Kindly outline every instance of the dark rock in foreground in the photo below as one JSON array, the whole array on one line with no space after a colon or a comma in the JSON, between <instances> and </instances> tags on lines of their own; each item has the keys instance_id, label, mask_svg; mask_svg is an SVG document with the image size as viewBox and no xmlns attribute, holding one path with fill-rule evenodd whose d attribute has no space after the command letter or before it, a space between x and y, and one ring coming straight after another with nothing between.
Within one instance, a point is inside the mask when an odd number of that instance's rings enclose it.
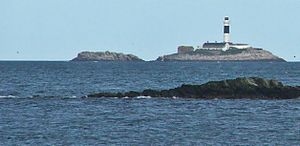
<instances>
[{"instance_id":1,"label":"dark rock in foreground","mask_svg":"<svg viewBox=\"0 0 300 146\"><path fill-rule=\"evenodd\" d=\"M105 51L107 52L83 52L79 53L77 57L71 60L72 61L143 61L143 60L134 55L130 54L117 53L113 52Z\"/></svg>"},{"instance_id":2,"label":"dark rock in foreground","mask_svg":"<svg viewBox=\"0 0 300 146\"><path fill-rule=\"evenodd\" d=\"M148 89L141 92L136 92L132 91L124 93L100 93L88 95L87 97L136 97L140 96L163 97L177 97L188 98L211 99L217 98L222 99L235 99L242 98L257 99L255 98L264 99L287 99L296 98L300 97L300 87L286 86L279 82L275 80L268 80L260 78L254 77L247 78L239 78L227 80L219 81L213 81L200 85L183 85L174 89L164 90L159 91L155 90Z\"/></svg>"}]
</instances>

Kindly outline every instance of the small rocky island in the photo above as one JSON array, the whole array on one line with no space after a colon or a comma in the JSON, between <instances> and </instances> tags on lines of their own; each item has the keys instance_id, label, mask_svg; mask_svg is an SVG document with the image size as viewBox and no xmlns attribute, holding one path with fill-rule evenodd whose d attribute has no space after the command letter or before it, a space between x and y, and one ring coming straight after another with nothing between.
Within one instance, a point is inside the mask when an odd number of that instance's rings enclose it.
<instances>
[{"instance_id":1,"label":"small rocky island","mask_svg":"<svg viewBox=\"0 0 300 146\"><path fill-rule=\"evenodd\" d=\"M283 85L282 83L275 80L269 80L261 78L255 77L245 77L243 78L239 78L220 81L213 81L200 85L183 85L179 87L173 89L165 90L160 90L162 91L148 89L141 92L132 91L124 93L102 93L92 94L85 97L116 97L120 98L125 97L136 97L140 96L161 97L171 97L169 98L177 97L186 98L209 99L216 99L214 98L223 99L238 99L242 98L257 99L285 99L300 98L300 86L291 86Z\"/></svg>"},{"instance_id":2,"label":"small rocky island","mask_svg":"<svg viewBox=\"0 0 300 146\"><path fill-rule=\"evenodd\" d=\"M161 56L156 59L158 61L275 61L284 62L285 60L274 55L270 52L259 48L253 48L251 47L242 49L234 48L233 47L228 49L229 50L215 49L199 49L193 50L195 49L189 46L180 46L178 49L178 53L176 53L168 55Z\"/></svg>"},{"instance_id":3,"label":"small rocky island","mask_svg":"<svg viewBox=\"0 0 300 146\"><path fill-rule=\"evenodd\" d=\"M126 54L113 52L105 51L107 52L90 52L86 51L78 54L76 58L75 58L70 61L143 61L143 60L134 55L130 54Z\"/></svg>"}]
</instances>

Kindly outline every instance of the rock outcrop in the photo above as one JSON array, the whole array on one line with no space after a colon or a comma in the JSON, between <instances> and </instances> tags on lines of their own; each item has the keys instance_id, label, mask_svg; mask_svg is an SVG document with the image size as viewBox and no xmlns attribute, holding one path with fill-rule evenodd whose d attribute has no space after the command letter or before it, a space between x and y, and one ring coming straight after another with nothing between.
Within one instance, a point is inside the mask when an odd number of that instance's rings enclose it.
<instances>
[{"instance_id":1,"label":"rock outcrop","mask_svg":"<svg viewBox=\"0 0 300 146\"><path fill-rule=\"evenodd\" d=\"M165 90L158 91L149 89L139 92L132 91L124 93L102 93L92 94L85 97L136 97L140 96L163 97L177 97L188 98L209 99L213 99L217 98L222 99L237 99L241 98L258 99L287 99L296 98L300 97L300 87L286 86L279 82L275 80L270 80L254 77L247 78L239 78L220 81L213 81L200 85L183 85L179 87L173 89Z\"/></svg>"},{"instance_id":2,"label":"rock outcrop","mask_svg":"<svg viewBox=\"0 0 300 146\"><path fill-rule=\"evenodd\" d=\"M71 60L72 61L143 61L143 60L134 55L130 54L117 53L113 52L105 51L107 52L86 52L88 51L79 53L77 57Z\"/></svg>"},{"instance_id":3,"label":"rock outcrop","mask_svg":"<svg viewBox=\"0 0 300 146\"><path fill-rule=\"evenodd\" d=\"M229 50L225 51L220 50L216 50L198 49L194 51L185 53L178 53L167 55L162 56L156 59L158 61L285 61L285 60L274 55L272 53L262 49L254 48L242 49L230 48Z\"/></svg>"}]
</instances>

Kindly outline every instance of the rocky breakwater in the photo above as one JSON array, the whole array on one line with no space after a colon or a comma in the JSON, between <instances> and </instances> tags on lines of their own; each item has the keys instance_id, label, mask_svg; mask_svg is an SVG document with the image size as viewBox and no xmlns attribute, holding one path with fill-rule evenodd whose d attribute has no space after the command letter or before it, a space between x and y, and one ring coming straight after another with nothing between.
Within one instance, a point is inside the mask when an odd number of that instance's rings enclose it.
<instances>
[{"instance_id":1,"label":"rocky breakwater","mask_svg":"<svg viewBox=\"0 0 300 146\"><path fill-rule=\"evenodd\" d=\"M148 89L141 92L132 91L124 93L103 93L91 94L85 97L136 97L140 96L163 97L171 97L169 98L176 97L188 98L209 99L216 99L214 98L223 99L238 99L242 98L257 99L285 99L300 98L300 86L291 86L283 85L282 83L275 80L269 80L261 78L253 77L249 77L247 78L239 78L220 81L213 81L200 85L183 85L179 87L173 89L165 90L160 90L160 91Z\"/></svg>"},{"instance_id":2,"label":"rocky breakwater","mask_svg":"<svg viewBox=\"0 0 300 146\"><path fill-rule=\"evenodd\" d=\"M176 53L168 55L161 56L156 59L156 61L279 61L284 62L285 60L272 54L271 52L262 49L256 48L251 48L243 49L231 48L225 51L221 50L196 49L198 50L182 53Z\"/></svg>"},{"instance_id":3,"label":"rocky breakwater","mask_svg":"<svg viewBox=\"0 0 300 146\"><path fill-rule=\"evenodd\" d=\"M86 51L78 54L76 58L75 58L70 61L143 61L143 60L134 55L130 54L126 54L113 52L105 51L107 52L90 52Z\"/></svg>"}]
</instances>

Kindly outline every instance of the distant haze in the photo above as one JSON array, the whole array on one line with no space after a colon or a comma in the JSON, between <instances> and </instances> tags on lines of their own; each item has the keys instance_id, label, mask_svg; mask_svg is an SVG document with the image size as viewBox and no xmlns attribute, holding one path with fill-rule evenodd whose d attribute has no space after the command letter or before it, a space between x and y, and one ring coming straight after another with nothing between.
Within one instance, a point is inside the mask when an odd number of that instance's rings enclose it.
<instances>
[{"instance_id":1,"label":"distant haze","mask_svg":"<svg viewBox=\"0 0 300 146\"><path fill-rule=\"evenodd\" d=\"M239 0L139 0L0 0L0 60L69 60L75 57L80 51L110 51L128 53L134 54L146 60L153 60L161 55L176 52L177 46L182 45L186 45L201 46L203 42L210 41L223 41L223 16L229 16L231 21L231 36L233 42L248 43L253 46L263 48L289 61L300 61L300 21L299 17L300 11L300 0L253 0L249 1Z\"/></svg>"}]
</instances>

